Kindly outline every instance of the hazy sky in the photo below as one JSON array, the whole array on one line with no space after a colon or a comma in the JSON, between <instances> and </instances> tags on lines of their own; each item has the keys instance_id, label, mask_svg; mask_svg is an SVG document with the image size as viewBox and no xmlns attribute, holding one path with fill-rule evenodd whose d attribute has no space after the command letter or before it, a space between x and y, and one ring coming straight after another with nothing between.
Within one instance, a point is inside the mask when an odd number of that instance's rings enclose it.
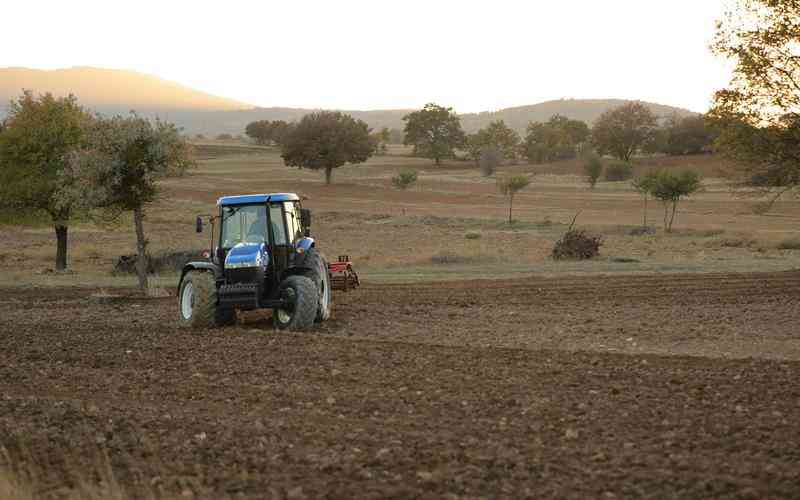
<instances>
[{"instance_id":1,"label":"hazy sky","mask_svg":"<svg viewBox=\"0 0 800 500\"><path fill-rule=\"evenodd\" d=\"M708 51L715 20L721 16L726 0L518 0L469 1L409 0L198 1L161 0L39 1L4 1L0 65L50 69L74 66L94 66L135 70L152 74L211 93L262 106L281 106L349 109L414 108L431 101L455 107L460 112L490 110L560 98L619 98L638 99L706 111L713 91L727 84L730 71Z\"/></svg>"}]
</instances>

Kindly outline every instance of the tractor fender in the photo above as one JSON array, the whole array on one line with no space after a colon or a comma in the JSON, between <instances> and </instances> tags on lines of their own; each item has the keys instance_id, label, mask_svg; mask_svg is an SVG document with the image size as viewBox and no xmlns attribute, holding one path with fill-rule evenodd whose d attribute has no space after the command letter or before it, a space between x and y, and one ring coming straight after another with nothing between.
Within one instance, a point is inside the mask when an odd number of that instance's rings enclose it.
<instances>
[{"instance_id":1,"label":"tractor fender","mask_svg":"<svg viewBox=\"0 0 800 500\"><path fill-rule=\"evenodd\" d=\"M315 239L308 237L304 237L297 242L296 247L296 251L294 255L294 259L290 267L296 269L306 269L305 261L308 250L315 247Z\"/></svg>"},{"instance_id":2,"label":"tractor fender","mask_svg":"<svg viewBox=\"0 0 800 500\"><path fill-rule=\"evenodd\" d=\"M222 271L219 265L212 262L202 261L196 261L194 262L189 262L183 266L178 285L178 293L180 293L180 289L184 278L189 271L199 270L213 273L215 280L220 279L222 275Z\"/></svg>"}]
</instances>

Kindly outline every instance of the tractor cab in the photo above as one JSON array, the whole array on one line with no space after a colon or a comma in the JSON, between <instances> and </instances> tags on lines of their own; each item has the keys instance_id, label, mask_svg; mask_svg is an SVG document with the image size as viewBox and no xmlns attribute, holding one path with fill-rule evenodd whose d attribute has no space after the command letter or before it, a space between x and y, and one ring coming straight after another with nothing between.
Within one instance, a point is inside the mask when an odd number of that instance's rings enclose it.
<instances>
[{"instance_id":1,"label":"tractor cab","mask_svg":"<svg viewBox=\"0 0 800 500\"><path fill-rule=\"evenodd\" d=\"M317 248L315 240L311 236L311 211L302 208L300 198L292 192L221 197L217 203L220 212L213 216L198 216L196 222L197 233L204 231L204 219L211 224L211 248L206 261L186 263L179 284L181 323L187 326L219 326L235 318L235 311L272 307L277 327L303 329L308 327L310 310L314 309L312 320L321 321L330 316L331 291L337 289L346 290L358 286L358 279L347 256L340 256L339 261L329 264ZM195 298L202 303L200 316L196 313ZM196 288L194 283L199 283L202 290Z\"/></svg>"}]
</instances>

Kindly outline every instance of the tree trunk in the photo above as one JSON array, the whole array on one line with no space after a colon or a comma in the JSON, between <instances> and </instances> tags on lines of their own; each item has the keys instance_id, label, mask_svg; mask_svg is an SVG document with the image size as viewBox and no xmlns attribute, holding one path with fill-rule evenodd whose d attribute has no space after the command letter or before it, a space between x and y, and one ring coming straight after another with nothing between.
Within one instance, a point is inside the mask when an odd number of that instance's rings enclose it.
<instances>
[{"instance_id":1,"label":"tree trunk","mask_svg":"<svg viewBox=\"0 0 800 500\"><path fill-rule=\"evenodd\" d=\"M669 205L665 200L664 205L664 228L667 233L671 232L671 230L668 224L668 211Z\"/></svg>"},{"instance_id":2,"label":"tree trunk","mask_svg":"<svg viewBox=\"0 0 800 500\"><path fill-rule=\"evenodd\" d=\"M68 226L59 223L55 223L54 227L57 239L56 266L56 271L64 271L67 267L67 254L68 232Z\"/></svg>"},{"instance_id":3,"label":"tree trunk","mask_svg":"<svg viewBox=\"0 0 800 500\"><path fill-rule=\"evenodd\" d=\"M672 210L669 225L669 232L671 232L675 216L677 206L678 202L677 200L673 200L672 205Z\"/></svg>"},{"instance_id":4,"label":"tree trunk","mask_svg":"<svg viewBox=\"0 0 800 500\"><path fill-rule=\"evenodd\" d=\"M441 158L437 156L433 159L435 159L435 165L438 166L441 164Z\"/></svg>"},{"instance_id":5,"label":"tree trunk","mask_svg":"<svg viewBox=\"0 0 800 500\"><path fill-rule=\"evenodd\" d=\"M147 247L148 243L145 238L143 226L144 213L142 207L134 209L134 221L137 240L137 256L136 269L140 290L146 294L148 289L148 264Z\"/></svg>"},{"instance_id":6,"label":"tree trunk","mask_svg":"<svg viewBox=\"0 0 800 500\"><path fill-rule=\"evenodd\" d=\"M330 185L331 184L332 176L332 170L334 170L330 167L326 167L325 170L325 177L326 185Z\"/></svg>"},{"instance_id":7,"label":"tree trunk","mask_svg":"<svg viewBox=\"0 0 800 500\"><path fill-rule=\"evenodd\" d=\"M647 214L648 200L648 196L645 192L644 199L644 205L643 222L643 226L646 230L647 226Z\"/></svg>"},{"instance_id":8,"label":"tree trunk","mask_svg":"<svg viewBox=\"0 0 800 500\"><path fill-rule=\"evenodd\" d=\"M513 200L513 195L510 196L509 209L509 225L512 225L512 220Z\"/></svg>"}]
</instances>

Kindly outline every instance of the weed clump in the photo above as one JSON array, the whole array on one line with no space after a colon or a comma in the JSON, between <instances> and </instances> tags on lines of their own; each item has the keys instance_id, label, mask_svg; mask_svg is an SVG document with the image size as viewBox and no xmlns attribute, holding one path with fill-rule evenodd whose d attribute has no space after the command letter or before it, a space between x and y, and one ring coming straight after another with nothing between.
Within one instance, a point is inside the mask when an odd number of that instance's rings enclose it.
<instances>
[{"instance_id":1,"label":"weed clump","mask_svg":"<svg viewBox=\"0 0 800 500\"><path fill-rule=\"evenodd\" d=\"M599 250L603 243L602 236L588 234L585 230L570 229L556 242L551 255L554 260L585 260L593 258L599 255Z\"/></svg>"}]
</instances>

